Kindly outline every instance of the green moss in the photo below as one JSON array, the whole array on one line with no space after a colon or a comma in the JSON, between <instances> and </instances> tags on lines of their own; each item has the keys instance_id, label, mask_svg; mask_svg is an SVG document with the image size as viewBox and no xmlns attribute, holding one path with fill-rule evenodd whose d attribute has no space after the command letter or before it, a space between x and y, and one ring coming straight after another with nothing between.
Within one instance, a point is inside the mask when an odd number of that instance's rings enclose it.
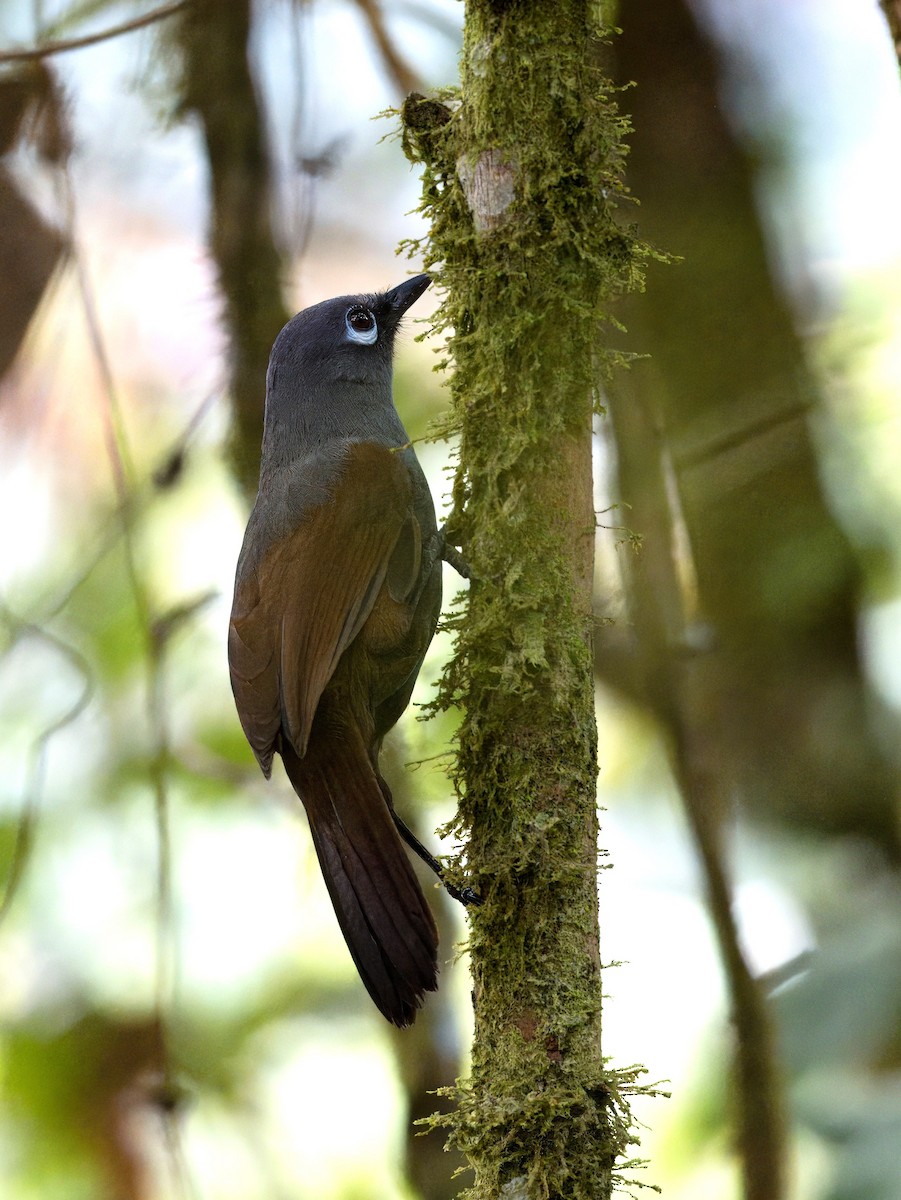
<instances>
[{"instance_id":1,"label":"green moss","mask_svg":"<svg viewBox=\"0 0 901 1200\"><path fill-rule=\"evenodd\" d=\"M445 674L440 704L462 708L455 778L459 799L458 831L467 841L465 874L485 899L470 921L476 1021L472 1079L456 1090L456 1112L439 1119L475 1167L474 1200L504 1195L577 1200L607 1196L631 1138L624 1090L635 1083L607 1070L601 1055L601 999L597 901L596 737L591 649L591 588L594 518L591 483L591 426L600 375L611 366L602 346L612 297L641 283L642 246L621 220L624 121L600 67L604 30L592 26L594 6L570 0L549 4L470 0L467 9L461 93L428 99L411 95L402 111L404 150L423 167L423 208L431 234L413 248L446 293L437 324L448 336L453 429L460 438L450 530L475 572L465 612L456 620L456 652Z\"/></svg>"}]
</instances>

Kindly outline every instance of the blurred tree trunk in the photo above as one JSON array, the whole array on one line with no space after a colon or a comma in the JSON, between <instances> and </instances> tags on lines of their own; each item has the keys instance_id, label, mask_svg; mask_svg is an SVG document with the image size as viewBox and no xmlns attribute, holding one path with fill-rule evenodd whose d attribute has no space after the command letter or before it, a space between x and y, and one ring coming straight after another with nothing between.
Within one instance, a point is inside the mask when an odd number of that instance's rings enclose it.
<instances>
[{"instance_id":1,"label":"blurred tree trunk","mask_svg":"<svg viewBox=\"0 0 901 1200\"><path fill-rule=\"evenodd\" d=\"M785 1118L771 1023L764 997L742 956L731 912L723 823L736 799L755 813L824 833L866 837L890 862L899 859L895 774L882 749L857 644L859 565L823 497L808 419L819 398L786 306L773 283L753 198L751 170L722 116L714 59L684 0L623 0L618 11L624 34L615 47L621 79L638 85L628 96L635 126L627 179L641 198L641 233L683 260L655 271L648 291L624 305L630 348L651 355L615 382L611 403L621 497L629 505L628 522L643 538L641 552L628 565L628 601L634 639L625 655L617 655L618 629L597 655L598 670L653 710L669 735L675 770L701 860L730 987L736 1046L738 1129L746 1198L776 1200L784 1194ZM689 545L691 580L686 582L677 545L680 539Z\"/></svg>"},{"instance_id":2,"label":"blurred tree trunk","mask_svg":"<svg viewBox=\"0 0 901 1200\"><path fill-rule=\"evenodd\" d=\"M230 354L230 388L234 417L232 456L237 477L245 493L252 497L257 489L268 355L276 335L289 318L281 289L286 266L274 241L271 212L273 187L268 138L258 92L250 67L249 43L253 13L252 0L194 0L174 21L182 58L181 111L197 115L204 135L210 178L210 251L216 266L224 303L224 319Z\"/></svg>"},{"instance_id":3,"label":"blurred tree trunk","mask_svg":"<svg viewBox=\"0 0 901 1200\"><path fill-rule=\"evenodd\" d=\"M642 503L662 456L674 473L697 585L695 608L687 616L694 647L706 642L700 719L718 770L752 809L820 831L865 836L896 861L901 853L896 812L896 779L878 738L877 706L864 678L856 635L860 572L854 553L824 500L808 419L818 403L817 384L809 372L786 305L773 284L753 200L750 168L723 120L712 57L682 0L623 0L620 19L625 33L616 46L621 78L638 82L630 97L636 129L629 161L629 179L642 198L641 232L684 261L654 272L653 285L625 308L631 347L651 354L650 361L637 363L620 390L644 410L648 447L621 449L622 495L630 503ZM647 539L646 555L671 554L666 527L637 528ZM666 633L688 651L680 617Z\"/></svg>"},{"instance_id":4,"label":"blurred tree trunk","mask_svg":"<svg viewBox=\"0 0 901 1200\"><path fill-rule=\"evenodd\" d=\"M64 235L47 223L8 168L5 159L22 140L30 142L44 162L61 166L70 151L70 138L62 95L53 74L43 63L35 62L7 71L0 80L0 380L7 373L18 353L32 319L68 247Z\"/></svg>"},{"instance_id":5,"label":"blurred tree trunk","mask_svg":"<svg viewBox=\"0 0 901 1200\"><path fill-rule=\"evenodd\" d=\"M466 6L461 105L452 108L412 95L404 106L405 143L412 159L424 163L424 205L433 222L424 260L448 291L439 319L450 329L453 405L461 439L452 528L474 570L467 609L457 628L457 650L445 681L445 702L462 704L458 767L461 830L468 834L468 877L483 896L483 905L470 911L475 1023L471 1080L457 1088L457 1110L441 1120L476 1172L473 1198L534 1197L582 1200L609 1196L615 1164L629 1137L615 1076L606 1070L601 1052L601 995L597 895L596 739L591 651L594 529L591 459L599 341L610 296L636 283L640 249L616 224L613 199L620 185L622 125L602 71L597 6L585 0L506 3L472 0Z\"/></svg>"},{"instance_id":6,"label":"blurred tree trunk","mask_svg":"<svg viewBox=\"0 0 901 1200\"><path fill-rule=\"evenodd\" d=\"M897 56L901 63L901 0L880 0L881 7L885 15Z\"/></svg>"},{"instance_id":7,"label":"blurred tree trunk","mask_svg":"<svg viewBox=\"0 0 901 1200\"><path fill-rule=\"evenodd\" d=\"M412 1189L425 1200L453 1200L459 1189L455 1173L466 1165L463 1155L456 1148L445 1149L446 1138L439 1129L418 1126L438 1108L448 1112L451 1103L443 1093L437 1100L436 1092L452 1089L460 1070L460 1038L451 978L457 965L452 961L459 932L453 909L460 907L443 888L436 887L435 875L417 859L413 865L425 894L429 897L439 930L440 962L439 987L419 1013L413 1027L391 1031L397 1067L407 1097L407 1133L405 1149L405 1172ZM399 814L426 845L432 841L434 831L424 828L422 809L415 803L415 777L405 765L404 745L396 731L384 746L381 763Z\"/></svg>"}]
</instances>

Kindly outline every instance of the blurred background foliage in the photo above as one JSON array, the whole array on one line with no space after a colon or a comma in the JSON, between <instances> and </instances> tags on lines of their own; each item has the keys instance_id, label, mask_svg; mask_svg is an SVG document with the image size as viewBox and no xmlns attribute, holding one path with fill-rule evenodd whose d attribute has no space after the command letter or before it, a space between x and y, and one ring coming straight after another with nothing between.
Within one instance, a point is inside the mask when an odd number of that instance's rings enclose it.
<instances>
[{"instance_id":1,"label":"blurred background foliage","mask_svg":"<svg viewBox=\"0 0 901 1200\"><path fill-rule=\"evenodd\" d=\"M345 954L300 816L284 781L264 784L233 715L223 647L232 575L256 468L266 355L282 320L305 303L398 283L408 266L393 249L418 230L416 182L379 113L408 92L454 82L463 7L452 0L193 2L142 28L47 58L3 62L0 74L0 785L0 1188L12 1200L446 1197L457 1191L439 1136L410 1137L410 1121L441 1103L428 1093L464 1071L469 1005L460 916L443 904L444 983L413 1031L391 1033L371 1007ZM623 306L624 348L642 357L614 383L598 433L598 700L605 863L600 892L607 979L606 1054L670 1080L673 1100L640 1101L646 1181L693 1200L738 1195L727 991L692 839L710 815L737 831L728 855L743 954L770 994L789 1105L792 1200L901 1199L901 939L897 732L901 697L900 418L901 106L892 40L875 3L622 2L611 60L634 124L629 218L676 262L652 266L646 293ZM418 722L412 710L390 743L393 790L426 837L453 812L442 761L453 732L449 716ZM0 45L11 47L86 36L134 21L153 7L102 1L7 0L0 8ZM445 404L431 346L405 337L397 367L397 402L412 437L424 437ZM444 495L451 446L419 445L437 499ZM415 698L425 703L450 645L436 637Z\"/></svg>"}]
</instances>

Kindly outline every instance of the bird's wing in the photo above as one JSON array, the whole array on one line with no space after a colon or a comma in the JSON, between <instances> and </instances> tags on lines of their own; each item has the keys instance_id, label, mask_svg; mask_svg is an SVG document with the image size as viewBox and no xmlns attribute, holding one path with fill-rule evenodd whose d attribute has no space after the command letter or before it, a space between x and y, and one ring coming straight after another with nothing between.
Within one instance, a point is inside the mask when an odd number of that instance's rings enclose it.
<instances>
[{"instance_id":1,"label":"bird's wing","mask_svg":"<svg viewBox=\"0 0 901 1200\"><path fill-rule=\"evenodd\" d=\"M274 542L251 569L238 574L229 633L229 657L232 685L242 726L263 769L268 776L279 733L288 738L299 756L304 756L318 702L340 658L363 626L387 578L393 594L396 574L411 582L418 576L420 532L411 511L412 489L408 471L400 455L376 443L351 443L331 500L309 511L290 535Z\"/></svg>"}]
</instances>

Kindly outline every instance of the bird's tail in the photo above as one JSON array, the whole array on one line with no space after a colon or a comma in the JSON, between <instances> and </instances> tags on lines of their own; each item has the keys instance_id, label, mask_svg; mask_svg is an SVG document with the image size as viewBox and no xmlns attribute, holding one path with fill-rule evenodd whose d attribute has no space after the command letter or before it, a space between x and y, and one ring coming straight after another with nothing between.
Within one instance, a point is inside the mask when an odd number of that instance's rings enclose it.
<instances>
[{"instance_id":1,"label":"bird's tail","mask_svg":"<svg viewBox=\"0 0 901 1200\"><path fill-rule=\"evenodd\" d=\"M411 1024L425 992L437 988L437 928L399 836L360 733L347 728L322 747L314 736L302 760L288 743L281 749L286 771L307 812L315 848L342 932L361 978L378 1008L388 1020L401 1027Z\"/></svg>"}]
</instances>

